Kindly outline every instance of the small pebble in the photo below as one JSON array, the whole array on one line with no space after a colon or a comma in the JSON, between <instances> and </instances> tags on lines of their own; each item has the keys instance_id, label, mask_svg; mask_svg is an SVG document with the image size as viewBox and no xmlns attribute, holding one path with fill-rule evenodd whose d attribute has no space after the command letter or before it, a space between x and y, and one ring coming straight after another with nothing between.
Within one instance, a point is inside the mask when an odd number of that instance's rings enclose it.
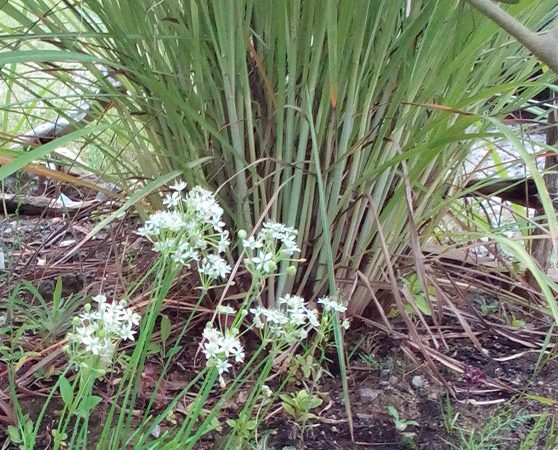
<instances>
[{"instance_id":1,"label":"small pebble","mask_svg":"<svg viewBox=\"0 0 558 450\"><path fill-rule=\"evenodd\" d=\"M384 391L380 389L363 388L359 388L358 390L358 394L361 399L361 400L371 402L369 401L374 401L377 397L383 393Z\"/></svg>"},{"instance_id":2,"label":"small pebble","mask_svg":"<svg viewBox=\"0 0 558 450\"><path fill-rule=\"evenodd\" d=\"M412 383L414 387L418 388L422 388L424 385L424 379L422 376L418 375L417 375L412 378Z\"/></svg>"}]
</instances>

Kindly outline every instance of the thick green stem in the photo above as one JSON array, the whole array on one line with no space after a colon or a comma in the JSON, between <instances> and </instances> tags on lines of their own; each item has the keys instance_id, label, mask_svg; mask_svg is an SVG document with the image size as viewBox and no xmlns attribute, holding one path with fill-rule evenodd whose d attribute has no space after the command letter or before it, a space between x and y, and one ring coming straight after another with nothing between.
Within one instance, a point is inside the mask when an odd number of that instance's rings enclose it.
<instances>
[{"instance_id":1,"label":"thick green stem","mask_svg":"<svg viewBox=\"0 0 558 450\"><path fill-rule=\"evenodd\" d=\"M554 72L558 74L558 20L554 22L553 26L549 31L537 34L522 24L506 11L491 0L464 0L468 3L476 8L489 18L495 22L543 62L549 66Z\"/></svg>"}]
</instances>

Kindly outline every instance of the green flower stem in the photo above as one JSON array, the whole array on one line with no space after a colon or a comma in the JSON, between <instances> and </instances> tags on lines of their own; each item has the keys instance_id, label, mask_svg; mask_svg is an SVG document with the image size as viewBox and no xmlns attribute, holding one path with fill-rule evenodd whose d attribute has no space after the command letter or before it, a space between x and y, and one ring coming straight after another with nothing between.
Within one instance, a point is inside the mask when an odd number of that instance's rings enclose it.
<instances>
[{"instance_id":1,"label":"green flower stem","mask_svg":"<svg viewBox=\"0 0 558 450\"><path fill-rule=\"evenodd\" d=\"M95 380L94 371L88 366L86 370L81 366L72 385L72 392L79 384L79 388L76 395L73 399L70 405L65 404L60 418L58 422L57 435L54 445L54 450L58 449L62 443L59 438L62 434L66 432L75 413L84 399L88 398L91 394L93 385ZM74 426L74 430L71 441L72 443L79 426L80 419L79 415ZM85 378L84 376L83 371L85 371Z\"/></svg>"},{"instance_id":2,"label":"green flower stem","mask_svg":"<svg viewBox=\"0 0 558 450\"><path fill-rule=\"evenodd\" d=\"M207 292L205 289L202 289L194 308L191 312L188 318L182 328L176 340L174 345L168 353L174 355L179 346L181 341L187 330L196 312L204 297ZM144 413L145 416L149 415L157 393L164 378L173 359L172 357L167 359L159 376L156 384L147 406Z\"/></svg>"},{"instance_id":3,"label":"green flower stem","mask_svg":"<svg viewBox=\"0 0 558 450\"><path fill-rule=\"evenodd\" d=\"M245 364L241 372L236 375L233 381L221 398L212 409L194 436L190 439L190 443L186 450L190 450L197 443L199 438L203 435L207 427L204 427L205 424L211 424L214 419L223 406L227 403L243 384L247 383L255 374L261 371L261 367L269 356L269 354L264 360L257 363L253 369L248 373L249 368L255 363L264 349L263 345L260 345L247 364Z\"/></svg>"},{"instance_id":4,"label":"green flower stem","mask_svg":"<svg viewBox=\"0 0 558 450\"><path fill-rule=\"evenodd\" d=\"M129 402L131 404L130 397L136 397L138 387L134 380L134 375L136 375L136 381L141 374L141 370L146 356L146 348L152 334L155 321L165 297L172 283L173 277L168 275L166 270L167 262L165 258L161 258L155 266L156 270L155 290L152 297L155 301L151 302L149 309L142 322L139 337L135 348L132 354L128 365L122 376L114 401L105 421L105 424L102 431L97 448L102 448L117 449L119 444L118 439L123 436L122 431ZM112 429L113 421L116 410L120 405L120 410L117 423L114 429ZM119 400L124 392L124 396L123 403L119 405L118 398ZM111 435L110 444L105 444ZM130 424L131 420L131 410L130 413L130 418L127 423Z\"/></svg>"},{"instance_id":5,"label":"green flower stem","mask_svg":"<svg viewBox=\"0 0 558 450\"><path fill-rule=\"evenodd\" d=\"M189 437L192 430L197 421L211 391L218 377L218 372L216 368L213 368L205 379L199 394L197 395L193 405L187 418L183 423L174 440L177 443L182 443L188 441L182 441L183 436L185 435ZM188 449L197 443L197 439L192 439L191 437L187 439L193 444L186 447ZM195 436L199 433L203 434L204 427L201 424Z\"/></svg>"}]
</instances>

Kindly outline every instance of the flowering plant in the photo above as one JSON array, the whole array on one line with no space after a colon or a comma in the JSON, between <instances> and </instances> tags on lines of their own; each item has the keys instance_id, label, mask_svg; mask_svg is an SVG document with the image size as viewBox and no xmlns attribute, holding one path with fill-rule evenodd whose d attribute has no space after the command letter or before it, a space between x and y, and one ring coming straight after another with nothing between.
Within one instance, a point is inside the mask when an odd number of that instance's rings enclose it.
<instances>
[{"instance_id":1,"label":"flowering plant","mask_svg":"<svg viewBox=\"0 0 558 450\"><path fill-rule=\"evenodd\" d=\"M118 343L122 340L134 340L134 334L133 327L138 325L141 317L130 308L127 309L125 300L115 303L108 303L105 295L98 295L92 298L98 304L97 309L93 309L89 303L84 306L84 312L73 320L73 331L67 335L68 343L65 349L69 356L72 363L78 366L87 362L93 357L99 359L104 370L112 362Z\"/></svg>"},{"instance_id":2,"label":"flowering plant","mask_svg":"<svg viewBox=\"0 0 558 450\"><path fill-rule=\"evenodd\" d=\"M270 221L264 223L262 228L256 237L250 236L242 241L244 249L247 253L245 261L247 270L255 277L263 277L267 276L275 271L281 261L291 260L295 253L301 252L296 243L297 232L294 228ZM239 236L245 236L246 232L240 232Z\"/></svg>"},{"instance_id":3,"label":"flowering plant","mask_svg":"<svg viewBox=\"0 0 558 450\"><path fill-rule=\"evenodd\" d=\"M301 339L305 339L308 335L308 328L319 326L317 311L306 308L303 297L288 294L277 299L277 308L266 308L258 306L249 310L253 316L253 323L255 327L264 331L264 339L284 339L286 343L292 344Z\"/></svg>"},{"instance_id":4,"label":"flowering plant","mask_svg":"<svg viewBox=\"0 0 558 450\"><path fill-rule=\"evenodd\" d=\"M171 193L167 194L163 203L169 208L164 211L158 211L151 215L137 232L141 236L148 238L154 245L154 249L166 257L170 257L173 261L189 268L193 262L197 264L203 287L207 287L217 278L225 278L230 272L231 268L221 256L230 247L229 232L224 229L225 224L222 219L223 211L212 193L198 186L193 188L188 193L182 194L186 187L186 183L180 182L171 187Z\"/></svg>"}]
</instances>

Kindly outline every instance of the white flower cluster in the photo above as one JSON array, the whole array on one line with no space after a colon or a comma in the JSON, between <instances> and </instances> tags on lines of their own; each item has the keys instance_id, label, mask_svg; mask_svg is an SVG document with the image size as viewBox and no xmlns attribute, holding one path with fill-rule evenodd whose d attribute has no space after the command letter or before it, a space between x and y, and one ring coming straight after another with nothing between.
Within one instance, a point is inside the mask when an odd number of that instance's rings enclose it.
<instances>
[{"instance_id":1,"label":"white flower cluster","mask_svg":"<svg viewBox=\"0 0 558 450\"><path fill-rule=\"evenodd\" d=\"M290 259L296 253L300 251L296 243L297 232L294 228L286 226L282 224L273 222L266 222L256 237L252 236L243 240L243 245L248 254L246 261L248 270L254 275L263 275L273 273L281 261Z\"/></svg>"},{"instance_id":2,"label":"white flower cluster","mask_svg":"<svg viewBox=\"0 0 558 450\"><path fill-rule=\"evenodd\" d=\"M238 338L238 330L234 329L227 330L225 333L213 328L209 322L203 332L203 347L202 351L206 358L209 366L216 367L220 375L229 370L233 366L229 359L233 359L237 363L243 363L245 356L244 349Z\"/></svg>"},{"instance_id":3,"label":"white flower cluster","mask_svg":"<svg viewBox=\"0 0 558 450\"><path fill-rule=\"evenodd\" d=\"M136 232L142 236L147 237L154 245L155 250L170 257L176 262L187 267L194 261L197 263L200 274L207 279L225 278L230 272L231 268L220 255L226 251L230 244L228 231L224 229L225 224L222 220L223 212L212 193L198 186L194 187L187 193L183 195L187 183L181 182L171 186L172 193L167 194L163 202L167 207L167 211L159 211L152 214L141 228ZM217 254L208 253L213 249Z\"/></svg>"},{"instance_id":4,"label":"white flower cluster","mask_svg":"<svg viewBox=\"0 0 558 450\"><path fill-rule=\"evenodd\" d=\"M347 307L343 304L337 300L330 297L323 297L319 299L318 299L317 303L323 305L323 308L326 312L333 311L340 313L344 313L347 309Z\"/></svg>"},{"instance_id":5,"label":"white flower cluster","mask_svg":"<svg viewBox=\"0 0 558 450\"><path fill-rule=\"evenodd\" d=\"M84 305L84 312L74 319L74 331L68 334L67 338L70 344L69 350L72 360L79 363L82 357L86 357L91 355L100 356L102 363L109 364L112 360L119 340L134 340L134 334L133 327L138 325L141 317L130 308L125 307L127 302L107 303L105 295L97 295L92 299L99 304L96 310L92 309L90 304Z\"/></svg>"},{"instance_id":6,"label":"white flower cluster","mask_svg":"<svg viewBox=\"0 0 558 450\"><path fill-rule=\"evenodd\" d=\"M317 303L322 305L323 310L326 312L332 312L340 314L343 314L347 309L346 305L342 303L337 299L326 296L318 299ZM341 323L341 327L346 330L350 328L350 324L349 320L345 318Z\"/></svg>"},{"instance_id":7,"label":"white flower cluster","mask_svg":"<svg viewBox=\"0 0 558 450\"><path fill-rule=\"evenodd\" d=\"M262 329L269 333L268 337L278 339L285 339L287 343L291 344L301 339L305 339L308 334L307 327L319 327L319 320L316 311L308 309L305 305L302 297L287 294L277 300L277 308L266 308L259 306L249 310L253 315L253 323L256 328Z\"/></svg>"}]
</instances>

